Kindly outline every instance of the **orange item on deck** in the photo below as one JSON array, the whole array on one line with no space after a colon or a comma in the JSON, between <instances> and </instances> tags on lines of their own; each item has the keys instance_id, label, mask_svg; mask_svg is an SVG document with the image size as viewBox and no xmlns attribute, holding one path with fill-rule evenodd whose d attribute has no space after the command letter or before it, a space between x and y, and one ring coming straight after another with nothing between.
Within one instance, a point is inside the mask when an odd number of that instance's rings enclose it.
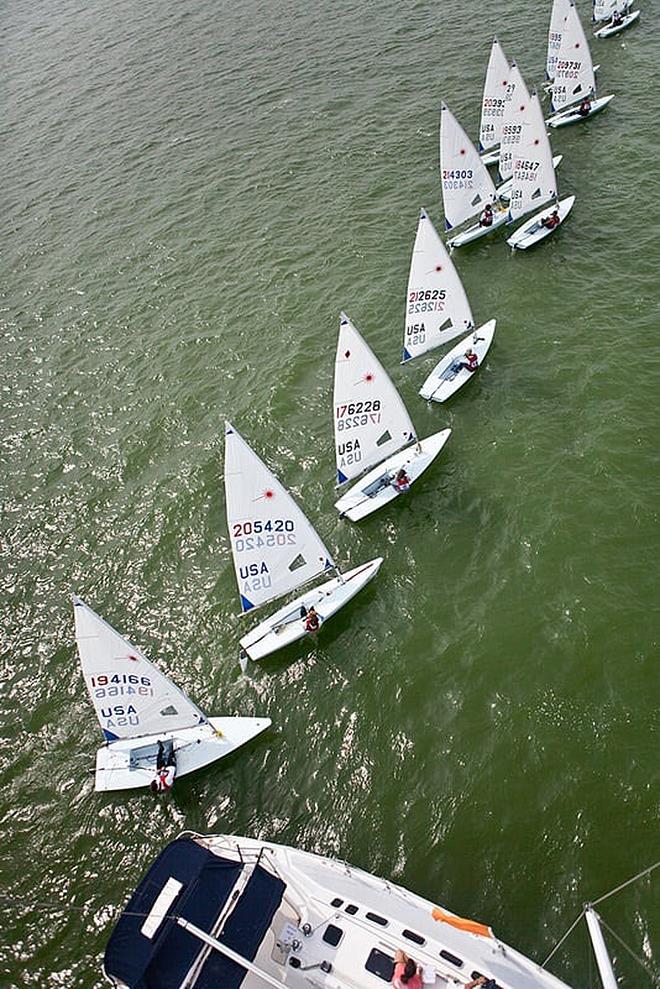
<instances>
[{"instance_id":1,"label":"orange item on deck","mask_svg":"<svg viewBox=\"0 0 660 989\"><path fill-rule=\"evenodd\" d=\"M493 934L491 928L487 926L472 920L463 918L446 913L437 907L433 909L432 914L434 920L444 922L460 930L487 937L492 938Z\"/></svg>"}]
</instances>

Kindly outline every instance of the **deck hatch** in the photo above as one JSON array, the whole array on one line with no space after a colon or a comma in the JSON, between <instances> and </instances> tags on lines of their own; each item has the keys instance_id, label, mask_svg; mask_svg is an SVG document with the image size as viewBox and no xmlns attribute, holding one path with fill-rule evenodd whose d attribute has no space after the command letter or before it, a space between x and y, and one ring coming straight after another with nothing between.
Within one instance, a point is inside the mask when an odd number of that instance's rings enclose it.
<instances>
[{"instance_id":1,"label":"deck hatch","mask_svg":"<svg viewBox=\"0 0 660 989\"><path fill-rule=\"evenodd\" d=\"M464 964L463 960L443 948L440 952L440 956L454 965L460 968L462 968Z\"/></svg>"},{"instance_id":2,"label":"deck hatch","mask_svg":"<svg viewBox=\"0 0 660 989\"><path fill-rule=\"evenodd\" d=\"M366 970L382 979L385 983L391 983L394 972L394 958L374 947L370 953L365 964Z\"/></svg>"},{"instance_id":3,"label":"deck hatch","mask_svg":"<svg viewBox=\"0 0 660 989\"><path fill-rule=\"evenodd\" d=\"M342 929L332 924L328 924L322 936L322 940L333 947L337 947L341 941L344 933Z\"/></svg>"}]
</instances>

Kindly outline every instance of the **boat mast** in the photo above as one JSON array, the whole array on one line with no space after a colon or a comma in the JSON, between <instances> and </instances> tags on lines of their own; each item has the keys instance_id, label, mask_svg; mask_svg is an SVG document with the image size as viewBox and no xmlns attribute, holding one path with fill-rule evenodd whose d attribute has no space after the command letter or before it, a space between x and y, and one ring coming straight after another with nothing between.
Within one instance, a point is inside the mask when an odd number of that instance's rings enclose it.
<instances>
[{"instance_id":1,"label":"boat mast","mask_svg":"<svg viewBox=\"0 0 660 989\"><path fill-rule=\"evenodd\" d=\"M594 952L602 984L604 989L618 989L617 983L599 923L599 917L591 905L587 904L585 908L585 915Z\"/></svg>"}]
</instances>

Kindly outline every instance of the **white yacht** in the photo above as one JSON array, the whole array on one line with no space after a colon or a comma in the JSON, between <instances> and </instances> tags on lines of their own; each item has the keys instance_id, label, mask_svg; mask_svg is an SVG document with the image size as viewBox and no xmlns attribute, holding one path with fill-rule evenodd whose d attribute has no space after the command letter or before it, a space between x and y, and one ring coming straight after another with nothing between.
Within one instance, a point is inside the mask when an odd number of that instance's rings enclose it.
<instances>
[{"instance_id":1,"label":"white yacht","mask_svg":"<svg viewBox=\"0 0 660 989\"><path fill-rule=\"evenodd\" d=\"M422 967L423 986L436 989L453 989L483 975L495 989L567 989L565 983L498 939L487 925L457 917L450 911L400 887L344 863L269 842L229 836L202 836L187 832L166 847L143 878L113 930L104 958L105 977L118 989L310 989L383 989L392 981L395 951L400 948Z\"/></svg>"}]
</instances>

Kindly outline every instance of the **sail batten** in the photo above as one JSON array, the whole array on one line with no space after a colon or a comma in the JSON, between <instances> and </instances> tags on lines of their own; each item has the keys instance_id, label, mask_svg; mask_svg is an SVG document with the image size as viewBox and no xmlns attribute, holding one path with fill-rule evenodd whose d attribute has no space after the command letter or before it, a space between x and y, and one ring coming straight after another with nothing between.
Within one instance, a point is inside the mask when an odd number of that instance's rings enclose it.
<instances>
[{"instance_id":1,"label":"sail batten","mask_svg":"<svg viewBox=\"0 0 660 989\"><path fill-rule=\"evenodd\" d=\"M407 410L389 376L348 317L342 312L335 364L334 389L334 430L338 486L348 482L381 462L416 439L415 430Z\"/></svg>"},{"instance_id":2,"label":"sail batten","mask_svg":"<svg viewBox=\"0 0 660 989\"><path fill-rule=\"evenodd\" d=\"M443 103L441 109L440 138L440 163L443 203L446 222L454 227L479 214L487 203L493 203L497 199L494 183L476 148L447 106Z\"/></svg>"},{"instance_id":3,"label":"sail batten","mask_svg":"<svg viewBox=\"0 0 660 989\"><path fill-rule=\"evenodd\" d=\"M208 721L202 711L134 646L75 595L73 599L76 641L85 682L106 740L130 739L197 726Z\"/></svg>"},{"instance_id":4,"label":"sail batten","mask_svg":"<svg viewBox=\"0 0 660 989\"><path fill-rule=\"evenodd\" d=\"M227 423L225 443L225 482L227 517L232 554L242 611L251 611L304 585L326 570L334 567L334 561L317 532L289 493L231 424Z\"/></svg>"},{"instance_id":5,"label":"sail batten","mask_svg":"<svg viewBox=\"0 0 660 989\"><path fill-rule=\"evenodd\" d=\"M426 212L423 208L420 215L411 262L406 301L406 318L404 334L403 363L417 357L467 331L472 323L472 314L467 296L457 271L444 245Z\"/></svg>"}]
</instances>

